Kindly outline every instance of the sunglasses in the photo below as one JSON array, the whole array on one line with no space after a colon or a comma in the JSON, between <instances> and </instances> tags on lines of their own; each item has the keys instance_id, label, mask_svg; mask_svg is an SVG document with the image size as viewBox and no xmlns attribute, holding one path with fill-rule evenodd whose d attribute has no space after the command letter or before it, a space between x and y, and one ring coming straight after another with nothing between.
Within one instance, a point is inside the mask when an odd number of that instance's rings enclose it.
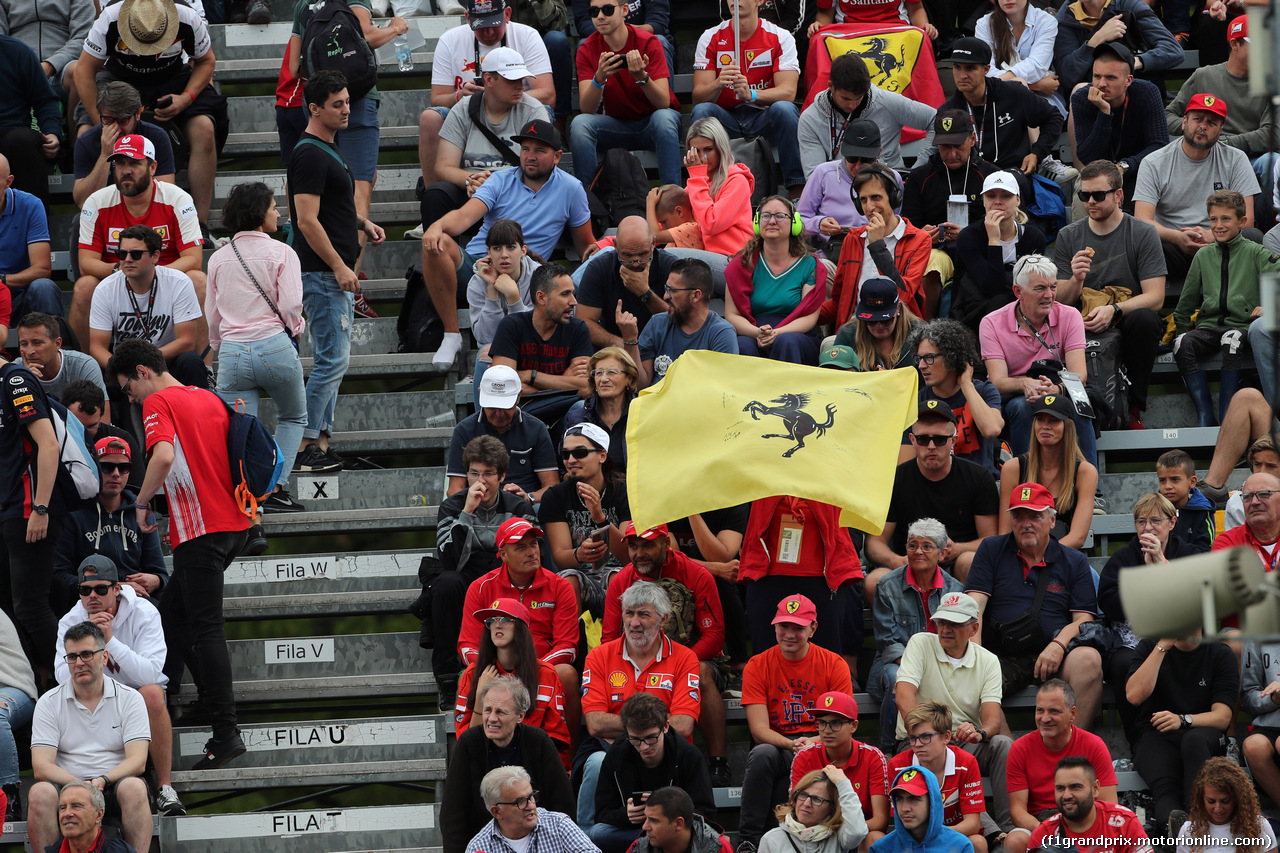
<instances>
[{"instance_id":1,"label":"sunglasses","mask_svg":"<svg viewBox=\"0 0 1280 853\"><path fill-rule=\"evenodd\" d=\"M1093 191L1076 191L1077 198L1083 203L1087 202L1091 200L1095 202L1103 202L1109 194L1116 192L1118 188L1113 189Z\"/></svg>"},{"instance_id":2,"label":"sunglasses","mask_svg":"<svg viewBox=\"0 0 1280 853\"><path fill-rule=\"evenodd\" d=\"M119 260L124 261L122 260L130 259L136 261L140 260L146 255L151 254L146 250L138 250L118 250L116 254Z\"/></svg>"},{"instance_id":3,"label":"sunglasses","mask_svg":"<svg viewBox=\"0 0 1280 853\"><path fill-rule=\"evenodd\" d=\"M492 627L495 625L503 625L513 623L516 621L513 617L507 616L493 616L485 619L484 623L486 627Z\"/></svg>"},{"instance_id":4,"label":"sunglasses","mask_svg":"<svg viewBox=\"0 0 1280 853\"><path fill-rule=\"evenodd\" d=\"M103 473L109 474L117 472L127 474L131 471L131 463L127 462L122 463L104 462L98 462L99 466Z\"/></svg>"},{"instance_id":5,"label":"sunglasses","mask_svg":"<svg viewBox=\"0 0 1280 853\"><path fill-rule=\"evenodd\" d=\"M614 14L618 7L615 3L598 6L590 6L589 8L591 17L603 16L608 17Z\"/></svg>"},{"instance_id":6,"label":"sunglasses","mask_svg":"<svg viewBox=\"0 0 1280 853\"><path fill-rule=\"evenodd\" d=\"M912 436L917 445L922 446L933 445L939 447L945 446L955 436L943 434L914 434L913 432Z\"/></svg>"},{"instance_id":7,"label":"sunglasses","mask_svg":"<svg viewBox=\"0 0 1280 853\"><path fill-rule=\"evenodd\" d=\"M580 460L585 458L592 453L599 452L593 448L587 447L577 447L575 448L563 448L561 451L562 460L567 460L572 457L572 458Z\"/></svg>"},{"instance_id":8,"label":"sunglasses","mask_svg":"<svg viewBox=\"0 0 1280 853\"><path fill-rule=\"evenodd\" d=\"M95 594L100 597L104 597L109 593L112 588L113 584L80 584L78 587L78 592L80 596L85 597Z\"/></svg>"}]
</instances>

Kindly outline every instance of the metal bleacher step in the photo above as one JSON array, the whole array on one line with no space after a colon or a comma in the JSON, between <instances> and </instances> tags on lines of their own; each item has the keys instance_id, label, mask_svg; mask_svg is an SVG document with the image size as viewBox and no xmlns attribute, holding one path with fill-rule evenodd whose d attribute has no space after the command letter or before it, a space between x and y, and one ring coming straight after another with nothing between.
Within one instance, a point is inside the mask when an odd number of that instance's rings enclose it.
<instances>
[{"instance_id":1,"label":"metal bleacher step","mask_svg":"<svg viewBox=\"0 0 1280 853\"><path fill-rule=\"evenodd\" d=\"M235 560L224 574L224 613L228 619L238 620L350 615L372 613L403 613L419 594L418 567L428 550L413 551L369 551L341 554L308 554Z\"/></svg>"},{"instance_id":2,"label":"metal bleacher step","mask_svg":"<svg viewBox=\"0 0 1280 853\"><path fill-rule=\"evenodd\" d=\"M422 170L416 166L383 166L378 169L377 181L372 193L370 219L382 225L401 223L420 216L420 205L414 192ZM222 208L231 189L238 184L246 182L262 182L275 191L278 209L287 210L286 177L283 169L252 171L221 171L215 180L214 198L210 213L210 226L216 230L222 228Z\"/></svg>"},{"instance_id":3,"label":"metal bleacher step","mask_svg":"<svg viewBox=\"0 0 1280 853\"><path fill-rule=\"evenodd\" d=\"M346 470L332 474L292 474L289 487L292 494L310 509L345 512L351 514L403 508L419 508L438 503L444 494L445 470L441 467ZM285 513L279 515L300 515L304 513ZM267 518L279 517L268 513Z\"/></svg>"},{"instance_id":4,"label":"metal bleacher step","mask_svg":"<svg viewBox=\"0 0 1280 853\"><path fill-rule=\"evenodd\" d=\"M445 715L306 721L240 725L247 752L227 767L216 770L190 771L175 769L188 766L202 755L208 729L174 729L173 784L181 792L236 790L248 788L438 780L444 777L447 750Z\"/></svg>"},{"instance_id":5,"label":"metal bleacher step","mask_svg":"<svg viewBox=\"0 0 1280 853\"><path fill-rule=\"evenodd\" d=\"M435 691L428 653L418 646L419 633L411 632L235 640L228 642L236 703L299 701L398 696L421 696ZM189 704L197 698L195 684L188 682L181 686L176 700L181 704Z\"/></svg>"},{"instance_id":6,"label":"metal bleacher step","mask_svg":"<svg viewBox=\"0 0 1280 853\"><path fill-rule=\"evenodd\" d=\"M1126 521L1125 532L1132 534L1133 530L1132 514L1128 512L1142 495L1158 491L1158 483L1153 463L1150 470L1130 473L1108 474L1100 474L1100 487L1107 499L1110 511ZM1245 469L1234 469L1228 479L1227 485L1232 489L1240 488L1248 473ZM1113 532L1098 520L1114 516L1095 516L1091 529L1096 534Z\"/></svg>"},{"instance_id":7,"label":"metal bleacher step","mask_svg":"<svg viewBox=\"0 0 1280 853\"><path fill-rule=\"evenodd\" d=\"M438 507L433 505L399 507L367 512L354 512L350 510L330 510L269 514L263 516L262 524L268 537L387 533L399 531L425 531L433 528L436 522Z\"/></svg>"},{"instance_id":8,"label":"metal bleacher step","mask_svg":"<svg viewBox=\"0 0 1280 853\"><path fill-rule=\"evenodd\" d=\"M160 845L164 853L207 853L213 849L241 853L339 853L350 851L383 851L440 853L441 840L438 824L438 804L420 803L416 804L345 808L330 808L192 816L160 820Z\"/></svg>"},{"instance_id":9,"label":"metal bleacher step","mask_svg":"<svg viewBox=\"0 0 1280 853\"><path fill-rule=\"evenodd\" d=\"M1097 448L1100 453L1115 451L1154 451L1163 452L1174 447L1188 451L1212 449L1216 443L1219 431L1218 427L1161 427L1150 425L1144 430L1116 430L1104 431L1097 441Z\"/></svg>"}]
</instances>

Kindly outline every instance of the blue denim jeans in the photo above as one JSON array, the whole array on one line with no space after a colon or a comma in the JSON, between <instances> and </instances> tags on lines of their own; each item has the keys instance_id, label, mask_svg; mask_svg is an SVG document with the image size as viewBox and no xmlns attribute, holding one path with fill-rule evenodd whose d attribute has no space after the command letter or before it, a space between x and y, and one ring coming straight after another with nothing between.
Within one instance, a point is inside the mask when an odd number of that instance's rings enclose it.
<instances>
[{"instance_id":1,"label":"blue denim jeans","mask_svg":"<svg viewBox=\"0 0 1280 853\"><path fill-rule=\"evenodd\" d=\"M298 354L286 333L282 331L271 337L251 342L222 341L219 352L217 394L233 406L237 399L244 400L244 411L257 416L259 405L260 390L267 392L276 404L278 414L275 440L288 461L297 452L307 421L307 408L302 369ZM292 464L282 470L280 486L286 486Z\"/></svg>"},{"instance_id":2,"label":"blue denim jeans","mask_svg":"<svg viewBox=\"0 0 1280 853\"><path fill-rule=\"evenodd\" d=\"M1280 399L1276 386L1276 373L1274 365L1277 344L1275 335L1267 329L1270 320L1264 316L1251 322L1248 331L1248 338L1258 372L1262 392L1268 403L1274 407L1275 401Z\"/></svg>"},{"instance_id":3,"label":"blue denim jeans","mask_svg":"<svg viewBox=\"0 0 1280 853\"><path fill-rule=\"evenodd\" d=\"M303 272L303 304L312 341L313 369L306 382L305 393L307 417L303 438L316 439L321 431L331 432L339 388L349 363L351 326L354 321L353 294L342 291L332 272Z\"/></svg>"},{"instance_id":4,"label":"blue denim jeans","mask_svg":"<svg viewBox=\"0 0 1280 853\"><path fill-rule=\"evenodd\" d=\"M1274 169L1279 157L1275 152L1270 152L1251 159L1252 166L1262 191L1255 198L1255 206L1253 223L1256 227L1261 222L1264 227L1276 214L1273 197L1275 186Z\"/></svg>"},{"instance_id":5,"label":"blue denim jeans","mask_svg":"<svg viewBox=\"0 0 1280 853\"><path fill-rule=\"evenodd\" d=\"M895 689L900 663L885 663L879 651L874 658L866 683L867 691L873 700L881 704L881 750L887 755L896 754L896 721L897 717Z\"/></svg>"},{"instance_id":6,"label":"blue denim jeans","mask_svg":"<svg viewBox=\"0 0 1280 853\"><path fill-rule=\"evenodd\" d=\"M799 151L798 132L799 109L792 101L774 102L764 109L744 104L729 111L713 103L699 103L693 108L692 120L696 121L702 118L714 118L720 121L731 138L763 136L770 142L777 154L783 175L784 185L788 187L799 186L805 183L804 173Z\"/></svg>"},{"instance_id":7,"label":"blue denim jeans","mask_svg":"<svg viewBox=\"0 0 1280 853\"><path fill-rule=\"evenodd\" d=\"M347 161L354 180L372 182L376 176L378 151L380 139L379 106L381 101L365 96L352 102L347 128L339 132L336 137L337 144Z\"/></svg>"},{"instance_id":8,"label":"blue denim jeans","mask_svg":"<svg viewBox=\"0 0 1280 853\"><path fill-rule=\"evenodd\" d=\"M1006 401L1003 405L1004 414L1009 428L1009 440L1011 452L1016 456L1028 452L1033 418L1031 407L1024 396L1019 395ZM1086 460L1096 466L1097 462L1096 441L1092 419L1077 415L1074 419L1079 447Z\"/></svg>"},{"instance_id":9,"label":"blue denim jeans","mask_svg":"<svg viewBox=\"0 0 1280 853\"><path fill-rule=\"evenodd\" d=\"M614 148L653 150L657 156L660 182L664 184L680 184L683 150L680 129L680 113L669 108L656 110L649 116L641 119L625 120L598 114L581 114L574 117L570 127L570 149L573 155L575 175L586 184L590 182L598 166L597 152Z\"/></svg>"},{"instance_id":10,"label":"blue denim jeans","mask_svg":"<svg viewBox=\"0 0 1280 853\"><path fill-rule=\"evenodd\" d=\"M624 829L607 823L596 823L585 832L588 836L600 849L602 853L625 853L638 838L642 828L638 825L631 829Z\"/></svg>"},{"instance_id":11,"label":"blue denim jeans","mask_svg":"<svg viewBox=\"0 0 1280 853\"><path fill-rule=\"evenodd\" d=\"M578 796L576 821L580 828L591 828L595 823L595 794L599 779L600 771L606 752L602 750L591 754L585 760L582 771L582 778Z\"/></svg>"},{"instance_id":12,"label":"blue denim jeans","mask_svg":"<svg viewBox=\"0 0 1280 853\"><path fill-rule=\"evenodd\" d=\"M17 687L0 687L0 785L16 784L19 780L19 758L12 730L29 726L35 705L35 700Z\"/></svg>"},{"instance_id":13,"label":"blue denim jeans","mask_svg":"<svg viewBox=\"0 0 1280 853\"><path fill-rule=\"evenodd\" d=\"M555 31L543 34L543 39L552 68L556 105L554 112L556 117L566 117L571 113L572 97L576 68L574 57L574 48L566 32Z\"/></svg>"},{"instance_id":14,"label":"blue denim jeans","mask_svg":"<svg viewBox=\"0 0 1280 853\"><path fill-rule=\"evenodd\" d=\"M61 290L53 280L41 277L24 286L10 285L12 326L16 326L23 316L32 312L40 312L58 316L65 316ZM82 346L87 346L89 342L82 342Z\"/></svg>"}]
</instances>

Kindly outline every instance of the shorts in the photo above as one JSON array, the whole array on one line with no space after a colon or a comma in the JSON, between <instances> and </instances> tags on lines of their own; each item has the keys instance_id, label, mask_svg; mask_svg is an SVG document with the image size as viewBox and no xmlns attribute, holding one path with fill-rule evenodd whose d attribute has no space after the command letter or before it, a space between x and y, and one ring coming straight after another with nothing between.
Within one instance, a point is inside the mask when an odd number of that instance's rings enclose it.
<instances>
[{"instance_id":1,"label":"shorts","mask_svg":"<svg viewBox=\"0 0 1280 853\"><path fill-rule=\"evenodd\" d=\"M1266 737L1274 749L1277 739L1280 739L1280 728L1254 725L1250 725L1248 731L1248 736L1257 735L1261 735ZM1280 758L1280 754L1272 758Z\"/></svg>"},{"instance_id":2,"label":"shorts","mask_svg":"<svg viewBox=\"0 0 1280 853\"><path fill-rule=\"evenodd\" d=\"M606 592L609 581L618 570L617 566L607 566L599 569L568 568L557 572L561 577L578 579L581 590L582 608L591 613L594 618L598 620L602 619Z\"/></svg>"},{"instance_id":3,"label":"shorts","mask_svg":"<svg viewBox=\"0 0 1280 853\"><path fill-rule=\"evenodd\" d=\"M447 107L432 106L427 109L435 112L443 119L447 118L451 108Z\"/></svg>"},{"instance_id":4,"label":"shorts","mask_svg":"<svg viewBox=\"0 0 1280 853\"><path fill-rule=\"evenodd\" d=\"M372 182L376 176L380 131L378 112L379 100L366 96L351 103L348 127L337 134L336 141L350 168L353 178L357 181Z\"/></svg>"},{"instance_id":5,"label":"shorts","mask_svg":"<svg viewBox=\"0 0 1280 853\"><path fill-rule=\"evenodd\" d=\"M210 85L198 93L192 104L170 123L180 130L189 118L202 115L208 116L214 125L216 147L220 154L224 146L229 132L228 102L226 97ZM184 69L167 78L148 84L132 84L139 92L144 108L144 119L154 123L165 124L156 120L152 114L159 100L165 96L181 94L186 88L191 75L190 69ZM82 101L75 112L77 125L92 125ZM104 69L98 72L96 78L99 86L116 78Z\"/></svg>"},{"instance_id":6,"label":"shorts","mask_svg":"<svg viewBox=\"0 0 1280 853\"><path fill-rule=\"evenodd\" d=\"M281 154L283 165L287 169L290 161L292 152L308 124L308 115L305 107L284 107L276 105L276 122Z\"/></svg>"}]
</instances>

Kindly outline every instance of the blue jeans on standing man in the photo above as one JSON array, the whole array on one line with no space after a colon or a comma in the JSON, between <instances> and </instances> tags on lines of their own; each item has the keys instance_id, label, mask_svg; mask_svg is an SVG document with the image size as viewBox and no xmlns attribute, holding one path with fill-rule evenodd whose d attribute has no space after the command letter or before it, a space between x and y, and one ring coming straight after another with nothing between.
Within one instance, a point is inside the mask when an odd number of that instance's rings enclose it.
<instances>
[{"instance_id":1,"label":"blue jeans on standing man","mask_svg":"<svg viewBox=\"0 0 1280 853\"><path fill-rule=\"evenodd\" d=\"M342 291L333 272L303 272L303 305L312 342L313 369L305 385L307 420L302 437L315 440L322 431L332 432L339 388L349 364L351 327L354 321L353 293Z\"/></svg>"},{"instance_id":2,"label":"blue jeans on standing man","mask_svg":"<svg viewBox=\"0 0 1280 853\"><path fill-rule=\"evenodd\" d=\"M703 103L693 106L692 121L704 118L715 118L723 125L730 138L763 136L769 141L777 153L783 176L783 182L786 187L803 186L805 181L798 140L798 122L800 113L798 108L792 101L779 101L762 108L743 103L732 110L727 110L714 103Z\"/></svg>"},{"instance_id":3,"label":"blue jeans on standing man","mask_svg":"<svg viewBox=\"0 0 1280 853\"><path fill-rule=\"evenodd\" d=\"M30 724L35 706L35 700L17 687L0 687L0 785L9 785L18 783L20 770L18 753L12 730L23 728Z\"/></svg>"},{"instance_id":4,"label":"blue jeans on standing man","mask_svg":"<svg viewBox=\"0 0 1280 853\"><path fill-rule=\"evenodd\" d=\"M614 148L654 150L658 160L660 184L680 184L683 159L683 148L680 130L680 114L672 109L664 107L644 118L627 120L600 114L581 114L573 118L569 134L575 174L583 183L589 183L596 172L598 161L597 152Z\"/></svg>"},{"instance_id":5,"label":"blue jeans on standing man","mask_svg":"<svg viewBox=\"0 0 1280 853\"><path fill-rule=\"evenodd\" d=\"M282 331L270 337L253 342L222 341L219 350L217 392L228 404L234 405L238 399L244 401L244 411L253 415L258 415L260 391L265 389L277 406L277 425L274 438L287 460L297 453L307 422L307 404L299 355L286 332ZM291 464L283 468L279 485L286 488L290 472Z\"/></svg>"}]
</instances>

